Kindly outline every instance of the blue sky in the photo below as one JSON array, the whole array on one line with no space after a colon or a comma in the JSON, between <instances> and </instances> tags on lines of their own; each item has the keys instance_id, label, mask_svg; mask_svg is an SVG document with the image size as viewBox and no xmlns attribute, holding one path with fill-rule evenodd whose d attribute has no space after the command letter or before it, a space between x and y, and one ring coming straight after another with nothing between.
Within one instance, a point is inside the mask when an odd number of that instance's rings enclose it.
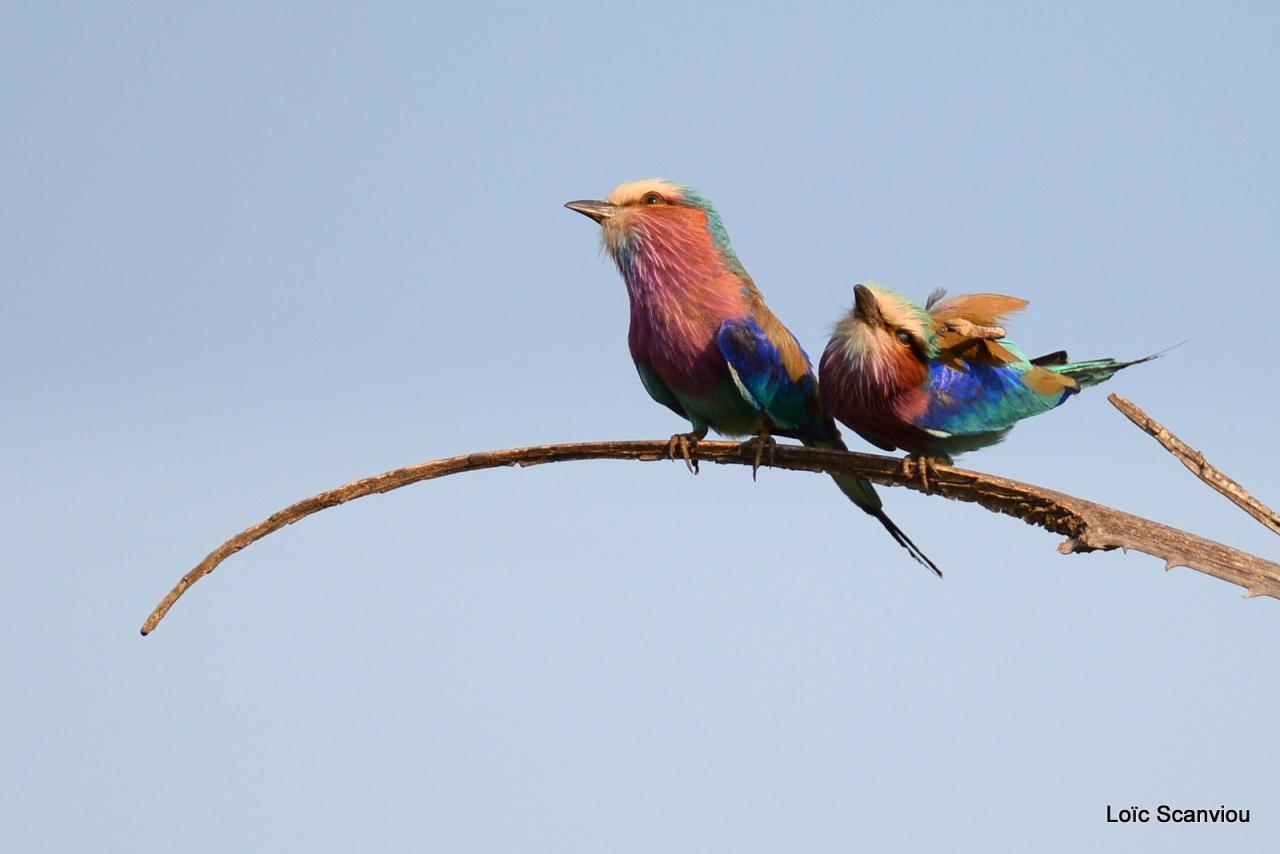
<instances>
[{"instance_id":1,"label":"blue sky","mask_svg":"<svg viewBox=\"0 0 1280 854\"><path fill-rule=\"evenodd\" d=\"M1278 406L1267 388L1276 311L1278 29L1274 8L1114 4L770 8L599 5L454 9L237 4L198 10L155 4L7 8L0 28L2 376L0 663L7 698L0 706L0 849L17 851L440 850L453 851L1270 850L1275 812L1278 604L1134 553L1060 557L1053 536L969 506L887 489L890 514L948 573L939 584L817 476L708 466L696 480L672 464L584 463L452 477L323 513L242 552L191 592L150 639L135 632L157 597L219 541L292 501L357 477L441 455L540 442L665 437L683 425L644 394L626 352L626 296L589 223L560 204L603 195L622 180L665 174L715 199L741 256L775 310L814 354L859 280L911 292L997 290L1032 300L1011 331L1028 350L1131 357L1190 342L1029 424L963 464L1085 496L1271 556L1275 537L1204 487L1105 403L1109 389L1128 395L1272 504L1279 466L1268 448ZM1237 827L1108 827L1106 804L1251 807L1254 823Z\"/></svg>"}]
</instances>

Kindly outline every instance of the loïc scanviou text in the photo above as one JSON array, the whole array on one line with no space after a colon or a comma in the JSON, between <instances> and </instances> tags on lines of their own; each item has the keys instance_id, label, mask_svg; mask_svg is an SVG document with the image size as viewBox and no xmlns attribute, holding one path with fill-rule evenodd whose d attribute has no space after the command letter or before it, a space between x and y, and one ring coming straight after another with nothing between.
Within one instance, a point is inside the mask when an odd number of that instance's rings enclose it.
<instances>
[{"instance_id":1,"label":"lo\u00efc scanviou text","mask_svg":"<svg viewBox=\"0 0 1280 854\"><path fill-rule=\"evenodd\" d=\"M1153 820L1158 823L1250 823L1250 809L1227 808L1224 804L1214 808L1180 808L1162 804L1153 810L1148 808L1135 806L1119 807L1107 805L1107 822L1124 824L1137 823L1149 823Z\"/></svg>"}]
</instances>

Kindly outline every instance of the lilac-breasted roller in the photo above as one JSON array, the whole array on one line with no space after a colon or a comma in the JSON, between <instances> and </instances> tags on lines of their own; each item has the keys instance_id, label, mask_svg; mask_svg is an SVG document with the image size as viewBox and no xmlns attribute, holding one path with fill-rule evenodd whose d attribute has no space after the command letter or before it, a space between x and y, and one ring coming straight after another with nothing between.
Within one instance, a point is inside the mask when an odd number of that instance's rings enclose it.
<instances>
[{"instance_id":1,"label":"lilac-breasted roller","mask_svg":"<svg viewBox=\"0 0 1280 854\"><path fill-rule=\"evenodd\" d=\"M603 244L621 273L630 299L629 348L642 383L651 397L692 423L692 431L672 436L672 457L678 447L688 460L688 446L704 438L709 428L728 436L757 436L757 458L773 434L793 438L808 446L845 449L834 420L823 410L811 362L793 335L766 306L760 291L733 250L722 220L708 199L690 188L660 178L622 184L605 200L571 201L565 205L601 224ZM840 488L858 507L876 518L913 557L940 575L937 568L883 511L881 501L870 482L848 475L832 475Z\"/></svg>"},{"instance_id":2,"label":"lilac-breasted roller","mask_svg":"<svg viewBox=\"0 0 1280 854\"><path fill-rule=\"evenodd\" d=\"M929 459L949 461L957 454L999 443L1019 420L1054 409L1083 388L1103 382L1123 368L1155 358L1158 354L1130 361L1107 358L1071 363L1065 350L1030 359L1000 328L1006 316L1027 306L1026 300L997 294L981 293L945 298L945 292L936 290L923 307L905 296L875 285L854 286L854 307L840 319L820 361L821 398L830 413L869 442L885 450L902 449L923 462L922 477Z\"/></svg>"}]
</instances>

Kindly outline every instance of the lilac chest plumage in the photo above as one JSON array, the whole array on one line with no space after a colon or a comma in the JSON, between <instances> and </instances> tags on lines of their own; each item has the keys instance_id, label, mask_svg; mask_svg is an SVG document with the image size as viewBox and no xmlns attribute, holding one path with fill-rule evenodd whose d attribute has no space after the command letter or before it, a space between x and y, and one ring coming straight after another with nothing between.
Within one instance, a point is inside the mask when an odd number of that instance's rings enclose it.
<instances>
[{"instance_id":1,"label":"lilac chest plumage","mask_svg":"<svg viewBox=\"0 0 1280 854\"><path fill-rule=\"evenodd\" d=\"M908 448L929 440L929 435L913 424L928 408L927 370L905 353L892 352L879 372L865 367L846 353L843 339L836 335L829 344L820 361L820 394L827 409L864 437L874 437L877 444Z\"/></svg>"},{"instance_id":2,"label":"lilac chest plumage","mask_svg":"<svg viewBox=\"0 0 1280 854\"><path fill-rule=\"evenodd\" d=\"M697 393L716 383L731 380L725 360L716 343L716 336L724 321L743 317L751 313L750 294L739 277L728 269L706 234L688 234L684 228L652 228L632 241L617 254L618 265L627 288L630 304L629 346L634 360L648 364L671 388Z\"/></svg>"}]
</instances>

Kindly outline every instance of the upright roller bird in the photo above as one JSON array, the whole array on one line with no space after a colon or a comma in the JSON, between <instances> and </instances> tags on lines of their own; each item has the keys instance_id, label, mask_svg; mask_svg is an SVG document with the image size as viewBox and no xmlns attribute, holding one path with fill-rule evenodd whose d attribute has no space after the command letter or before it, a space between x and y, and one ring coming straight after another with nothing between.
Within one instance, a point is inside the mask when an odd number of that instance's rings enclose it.
<instances>
[{"instance_id":1,"label":"upright roller bird","mask_svg":"<svg viewBox=\"0 0 1280 854\"><path fill-rule=\"evenodd\" d=\"M629 347L642 383L651 397L691 423L692 430L672 436L670 453L682 452L688 464L688 448L713 429L727 436L755 436L757 460L774 435L797 439L806 446L845 449L834 420L823 409L812 364L793 335L766 306L760 291L733 250L722 219L706 197L686 186L663 179L650 179L619 185L606 200L570 201L565 206L601 224L603 245L616 264L628 292L630 304ZM839 487L858 507L875 518L917 560L941 576L940 571L888 517L871 483L853 476L832 475Z\"/></svg>"}]
</instances>

